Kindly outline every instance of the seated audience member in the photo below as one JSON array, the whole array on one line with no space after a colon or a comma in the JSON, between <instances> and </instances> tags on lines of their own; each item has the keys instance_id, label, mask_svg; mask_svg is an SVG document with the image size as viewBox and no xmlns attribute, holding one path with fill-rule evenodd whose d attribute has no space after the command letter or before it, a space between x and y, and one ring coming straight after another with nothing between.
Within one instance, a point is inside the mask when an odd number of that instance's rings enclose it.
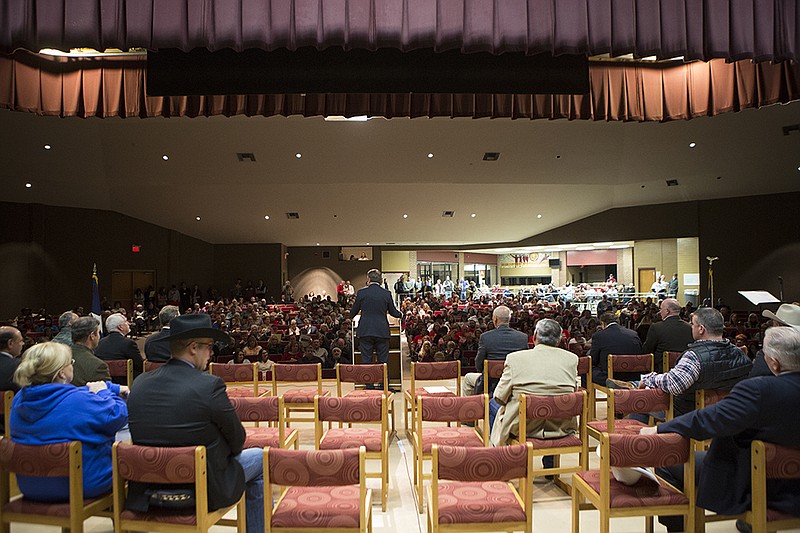
<instances>
[{"instance_id":1,"label":"seated audience member","mask_svg":"<svg viewBox=\"0 0 800 533\"><path fill-rule=\"evenodd\" d=\"M747 510L750 504L751 442L757 439L793 448L800 448L800 420L787 413L787 406L800 406L800 331L787 327L773 327L767 331L764 342L765 359L774 377L762 376L744 380L735 385L728 396L712 406L689 413L657 426L642 429L642 433L677 433L689 438L700 440L712 439L708 452L698 452L696 462L698 484L697 491L697 505L722 515L737 515ZM768 508L795 516L800 516L800 480L796 479L767 480ZM663 469L659 473L679 488L683 483L683 467ZM682 520L663 516L660 520L671 531L683 531ZM736 521L739 531L749 531L746 524Z\"/></svg>"},{"instance_id":2,"label":"seated audience member","mask_svg":"<svg viewBox=\"0 0 800 533\"><path fill-rule=\"evenodd\" d=\"M326 357L326 361L323 365L324 368L334 368L341 362L349 363L350 362L342 358L342 350L338 347L334 347L331 351L329 356Z\"/></svg>"},{"instance_id":3,"label":"seated audience member","mask_svg":"<svg viewBox=\"0 0 800 533\"><path fill-rule=\"evenodd\" d=\"M240 351L236 352L238 353L233 354L233 357L230 362L234 364L251 364L251 361L245 357L243 353Z\"/></svg>"},{"instance_id":4,"label":"seated audience member","mask_svg":"<svg viewBox=\"0 0 800 533\"><path fill-rule=\"evenodd\" d=\"M162 328L159 332L149 336L146 340L144 346L145 355L148 361L159 362L165 362L170 359L169 342L168 340L170 329L169 325L172 319L180 314L179 307L172 305L167 305L162 307L158 314L158 319Z\"/></svg>"},{"instance_id":5,"label":"seated audience member","mask_svg":"<svg viewBox=\"0 0 800 533\"><path fill-rule=\"evenodd\" d=\"M279 335L273 334L268 338L267 344L266 351L268 355L282 355L284 351L284 348L279 339Z\"/></svg>"},{"instance_id":6,"label":"seated audience member","mask_svg":"<svg viewBox=\"0 0 800 533\"><path fill-rule=\"evenodd\" d=\"M19 387L14 380L14 374L20 362L20 357L24 343L23 337L18 329L12 326L0 326L0 391L18 391Z\"/></svg>"},{"instance_id":7,"label":"seated audience member","mask_svg":"<svg viewBox=\"0 0 800 533\"><path fill-rule=\"evenodd\" d=\"M648 330L646 339L643 345L643 353L654 353L654 369L663 369L663 355L664 351L682 352L686 350L688 345L693 342L692 326L680 318L681 305L673 298L666 298L660 304L659 315L661 320L652 324Z\"/></svg>"},{"instance_id":8,"label":"seated audience member","mask_svg":"<svg viewBox=\"0 0 800 533\"><path fill-rule=\"evenodd\" d=\"M246 357L249 357L255 359L259 359L264 349L259 345L255 335L250 334L247 338L245 345L241 350L241 354Z\"/></svg>"},{"instance_id":9,"label":"seated audience member","mask_svg":"<svg viewBox=\"0 0 800 533\"><path fill-rule=\"evenodd\" d=\"M769 319L773 327L790 327L800 331L800 306L795 304L782 304L775 313L769 310L764 310L761 315ZM763 350L759 350L755 356L752 369L749 377L762 376L772 376L772 372L766 362Z\"/></svg>"},{"instance_id":10,"label":"seated audience member","mask_svg":"<svg viewBox=\"0 0 800 533\"><path fill-rule=\"evenodd\" d=\"M27 351L15 374L15 380L21 388L13 400L10 419L11 438L14 442L27 445L40 445L74 441L81 441L84 498L93 498L108 492L112 485L111 449L117 432L126 425L128 412L125 401L120 397L120 393L127 393L128 388L101 381L90 382L85 386L77 387L71 384L73 373L73 359L70 347L54 342L47 342L35 346ZM18 475L17 479L21 491L28 499L46 502L64 502L69 500L69 481L67 477L48 478Z\"/></svg>"},{"instance_id":11,"label":"seated audience member","mask_svg":"<svg viewBox=\"0 0 800 533\"><path fill-rule=\"evenodd\" d=\"M620 326L613 313L609 312L601 315L600 319L602 330L596 332L592 335L590 354L592 361L592 378L594 383L605 384L608 377L608 354L623 355L642 354L642 344L638 335L632 330ZM629 374L623 375L619 379L634 379L640 376Z\"/></svg>"},{"instance_id":12,"label":"seated audience member","mask_svg":"<svg viewBox=\"0 0 800 533\"><path fill-rule=\"evenodd\" d=\"M519 394L552 395L573 393L576 389L578 360L576 355L568 351L556 347L561 338L561 328L555 320L543 319L536 324L534 335L534 348L511 352L506 358L503 373L495 390L492 402L501 405L491 428L491 441L494 446L505 445L510 435L516 434L519 422ZM559 438L578 432L577 418L561 420L528 421L527 426L528 436L542 439ZM552 457L544 457L543 462L544 468L553 467Z\"/></svg>"},{"instance_id":13,"label":"seated audience member","mask_svg":"<svg viewBox=\"0 0 800 533\"><path fill-rule=\"evenodd\" d=\"M300 346L299 342L293 337L292 337L286 346L284 350L284 357L287 359L299 359L303 354L303 350Z\"/></svg>"},{"instance_id":14,"label":"seated audience member","mask_svg":"<svg viewBox=\"0 0 800 533\"><path fill-rule=\"evenodd\" d=\"M272 367L275 363L270 359L269 359L267 351L262 350L259 359L257 360L258 368L259 372L263 373L271 371Z\"/></svg>"},{"instance_id":15,"label":"seated audience member","mask_svg":"<svg viewBox=\"0 0 800 533\"><path fill-rule=\"evenodd\" d=\"M94 351L98 344L101 336L101 329L100 322L92 316L77 318L72 324L71 329L73 344L71 348L72 352L73 368L72 384L78 387L83 386L90 382L99 381L112 381L107 364L96 356Z\"/></svg>"},{"instance_id":16,"label":"seated audience member","mask_svg":"<svg viewBox=\"0 0 800 533\"><path fill-rule=\"evenodd\" d=\"M157 371L142 375L134 384L128 402L132 442L138 445L174 447L203 445L207 447L208 477L208 509L216 509L235 504L246 489L246 521L248 533L264 533L264 492L262 472L263 449L259 448L243 450L245 431L228 398L224 380L205 372L215 342L232 343L232 338L212 326L211 318L205 314L180 315L172 320L170 336L171 359ZM146 493L147 485L139 483L130 483L125 507L143 512L148 512L149 499Z\"/></svg>"},{"instance_id":17,"label":"seated audience member","mask_svg":"<svg viewBox=\"0 0 800 533\"><path fill-rule=\"evenodd\" d=\"M53 339L54 342L58 342L70 346L72 345L71 325L78 317L78 315L71 311L66 311L60 315L58 322L59 332Z\"/></svg>"},{"instance_id":18,"label":"seated audience member","mask_svg":"<svg viewBox=\"0 0 800 533\"><path fill-rule=\"evenodd\" d=\"M99 358L105 360L111 360L130 359L133 363L133 374L134 378L143 372L143 360L138 347L135 341L127 337L130 330L130 326L125 316L121 314L116 313L109 316L106 320L106 325L107 335L99 341L94 354ZM120 377L115 379L115 383L118 380L124 380L125 378Z\"/></svg>"},{"instance_id":19,"label":"seated audience member","mask_svg":"<svg viewBox=\"0 0 800 533\"><path fill-rule=\"evenodd\" d=\"M329 354L327 350L321 346L321 341L318 339L314 339L311 344L312 351L313 355L324 365L324 364Z\"/></svg>"}]
</instances>

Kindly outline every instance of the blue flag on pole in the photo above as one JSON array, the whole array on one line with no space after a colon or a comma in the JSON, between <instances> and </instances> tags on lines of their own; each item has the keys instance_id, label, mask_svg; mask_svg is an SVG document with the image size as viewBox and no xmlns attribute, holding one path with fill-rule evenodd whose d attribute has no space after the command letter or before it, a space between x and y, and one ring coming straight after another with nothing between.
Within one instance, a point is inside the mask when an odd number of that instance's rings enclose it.
<instances>
[{"instance_id":1,"label":"blue flag on pole","mask_svg":"<svg viewBox=\"0 0 800 533\"><path fill-rule=\"evenodd\" d=\"M91 313L98 317L102 316L101 304L99 290L99 282L96 269L96 263L93 267L92 282L92 296Z\"/></svg>"}]
</instances>

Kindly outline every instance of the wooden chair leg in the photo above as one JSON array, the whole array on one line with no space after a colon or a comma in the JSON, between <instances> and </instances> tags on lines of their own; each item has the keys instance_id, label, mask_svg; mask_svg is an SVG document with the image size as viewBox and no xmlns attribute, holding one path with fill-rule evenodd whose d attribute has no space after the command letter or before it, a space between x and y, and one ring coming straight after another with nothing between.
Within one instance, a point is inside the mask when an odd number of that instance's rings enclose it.
<instances>
[{"instance_id":1,"label":"wooden chair leg","mask_svg":"<svg viewBox=\"0 0 800 533\"><path fill-rule=\"evenodd\" d=\"M580 533L580 512L581 496L579 490L573 490L572 495L572 533Z\"/></svg>"}]
</instances>

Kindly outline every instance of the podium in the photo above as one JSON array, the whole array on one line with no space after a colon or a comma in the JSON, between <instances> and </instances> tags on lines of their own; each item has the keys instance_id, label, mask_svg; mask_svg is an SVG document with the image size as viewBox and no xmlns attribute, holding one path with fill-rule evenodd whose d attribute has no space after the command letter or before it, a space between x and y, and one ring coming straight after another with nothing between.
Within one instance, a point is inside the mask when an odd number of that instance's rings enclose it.
<instances>
[{"instance_id":1,"label":"podium","mask_svg":"<svg viewBox=\"0 0 800 533\"><path fill-rule=\"evenodd\" d=\"M392 389L402 390L403 377L402 374L402 364L400 334L400 326L390 326L389 353L388 355L387 366L389 385ZM353 337L353 352L352 356L354 364L363 364L359 340L355 333L355 324L352 331ZM377 358L373 355L373 363L377 363Z\"/></svg>"}]
</instances>

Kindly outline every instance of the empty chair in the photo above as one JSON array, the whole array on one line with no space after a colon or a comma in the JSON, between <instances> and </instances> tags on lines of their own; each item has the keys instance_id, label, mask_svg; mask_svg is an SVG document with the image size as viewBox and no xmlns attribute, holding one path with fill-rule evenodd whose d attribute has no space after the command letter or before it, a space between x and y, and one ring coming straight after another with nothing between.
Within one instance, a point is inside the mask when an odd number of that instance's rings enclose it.
<instances>
[{"instance_id":1,"label":"empty chair","mask_svg":"<svg viewBox=\"0 0 800 533\"><path fill-rule=\"evenodd\" d=\"M532 473L533 447L529 444L477 449L434 444L432 448L432 480L428 492L428 533L472 531L532 531L532 499L522 496L532 492ZM519 491L509 481L518 479Z\"/></svg>"},{"instance_id":2,"label":"empty chair","mask_svg":"<svg viewBox=\"0 0 800 533\"><path fill-rule=\"evenodd\" d=\"M265 504L265 532L307 532L331 529L343 533L350 532L367 533L372 531L372 491L366 487L365 467L366 449L362 447L336 450L289 450L270 448L264 449L264 460L265 502L269 502L273 484L283 487L273 505Z\"/></svg>"},{"instance_id":3,"label":"empty chair","mask_svg":"<svg viewBox=\"0 0 800 533\"><path fill-rule=\"evenodd\" d=\"M633 373L644 374L653 372L654 357L652 353L646 354L624 355L608 354L608 379L614 379L614 374L627 373ZM596 419L596 404L598 400L597 393L598 391L608 395L609 390L605 383L596 383L592 382L592 386L589 390L589 415L593 420Z\"/></svg>"},{"instance_id":4,"label":"empty chair","mask_svg":"<svg viewBox=\"0 0 800 533\"><path fill-rule=\"evenodd\" d=\"M624 415L642 413L666 412L667 419L672 419L672 395L659 389L610 389L608 396L608 420L594 420L587 423L587 434L599 441L602 433L615 433L638 434L641 428L649 425L638 420L625 418L617 420L614 415Z\"/></svg>"},{"instance_id":5,"label":"empty chair","mask_svg":"<svg viewBox=\"0 0 800 533\"><path fill-rule=\"evenodd\" d=\"M111 492L95 498L84 499L82 467L82 444L76 441L44 445L24 445L16 443L5 437L0 439L0 522L3 531L7 533L11 522L53 525L78 533L83 532L83 522L91 516L111 516L110 510L113 501ZM54 477L69 477L69 501L65 503L49 503L34 501L24 497L9 501L11 486L11 473L31 476Z\"/></svg>"},{"instance_id":6,"label":"empty chair","mask_svg":"<svg viewBox=\"0 0 800 533\"><path fill-rule=\"evenodd\" d=\"M272 395L283 397L286 415L285 420L286 424L299 421L313 421L314 407L314 396L329 396L328 392L322 390L321 363L314 364L275 364L272 369ZM288 384L306 383L316 385L303 388L292 388L279 394L279 384ZM310 414L310 417L297 416L304 413Z\"/></svg>"},{"instance_id":7,"label":"empty chair","mask_svg":"<svg viewBox=\"0 0 800 533\"><path fill-rule=\"evenodd\" d=\"M348 392L343 396L350 397L360 397L382 395L386 396L391 425L391 432L395 433L394 397L393 393L389 390L387 364L352 364L338 363L336 367L337 391L337 396L342 397L342 383L351 383L355 385L367 385L377 383L383 384L381 389L357 388Z\"/></svg>"},{"instance_id":8,"label":"empty chair","mask_svg":"<svg viewBox=\"0 0 800 533\"><path fill-rule=\"evenodd\" d=\"M245 426L246 439L243 448L261 448L268 447L288 448L292 446L297 449L299 444L297 430L286 427L284 419L284 405L282 397L262 396L257 398L241 397L235 397L230 399L240 421L255 423L255 427ZM269 422L274 424L261 427L260 422Z\"/></svg>"},{"instance_id":9,"label":"empty chair","mask_svg":"<svg viewBox=\"0 0 800 533\"><path fill-rule=\"evenodd\" d=\"M209 363L209 373L222 379L226 384L226 391L229 398L238 397L255 397L259 395L258 382L258 365L255 363L244 363L240 364L232 363Z\"/></svg>"},{"instance_id":10,"label":"empty chair","mask_svg":"<svg viewBox=\"0 0 800 533\"><path fill-rule=\"evenodd\" d=\"M184 531L206 532L214 524L237 526L239 533L245 533L245 495L234 505L211 511L208 510L206 446L170 447L150 447L116 442L112 450L113 462L113 482L114 523L116 532L129 530L175 532ZM125 509L126 485L128 481L169 485L194 486L194 512L183 508L178 509L151 506L146 513ZM237 515L235 520L222 518L235 506Z\"/></svg>"},{"instance_id":11,"label":"empty chair","mask_svg":"<svg viewBox=\"0 0 800 533\"><path fill-rule=\"evenodd\" d=\"M428 396L451 397L460 395L461 375L460 361L447 361L443 362L422 363L412 362L410 373L410 386L404 393L404 405L406 429L410 439L415 427L414 416L417 396ZM427 387L418 386L417 381L439 381L443 383ZM445 388L449 380L453 380L454 391Z\"/></svg>"}]
</instances>

